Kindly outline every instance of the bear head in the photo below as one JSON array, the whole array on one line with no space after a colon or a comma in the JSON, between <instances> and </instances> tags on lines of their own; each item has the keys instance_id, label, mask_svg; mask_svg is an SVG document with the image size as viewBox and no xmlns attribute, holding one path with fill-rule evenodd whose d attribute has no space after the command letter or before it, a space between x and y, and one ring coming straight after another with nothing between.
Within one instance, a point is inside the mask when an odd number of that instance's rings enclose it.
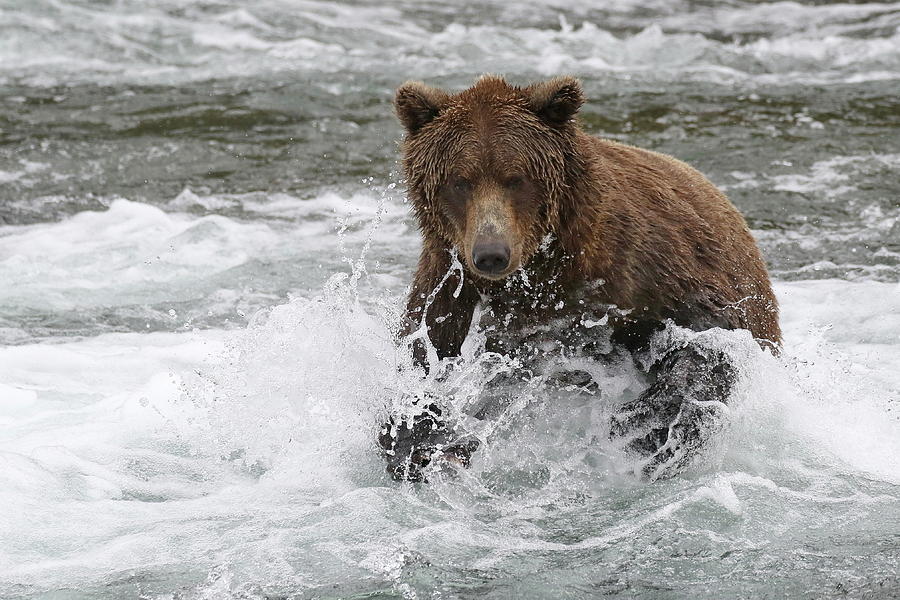
<instances>
[{"instance_id":1,"label":"bear head","mask_svg":"<svg viewBox=\"0 0 900 600\"><path fill-rule=\"evenodd\" d=\"M397 90L395 101L396 112L407 133L403 144L405 176L410 199L424 236L457 250L471 273L488 280L500 280L525 265L537 250L544 238L558 227L561 201L577 175L576 127L574 116L585 100L580 83L572 77L560 77L525 87L512 86L498 76L483 76L472 87L454 95L418 82L408 82Z\"/></svg>"}]
</instances>

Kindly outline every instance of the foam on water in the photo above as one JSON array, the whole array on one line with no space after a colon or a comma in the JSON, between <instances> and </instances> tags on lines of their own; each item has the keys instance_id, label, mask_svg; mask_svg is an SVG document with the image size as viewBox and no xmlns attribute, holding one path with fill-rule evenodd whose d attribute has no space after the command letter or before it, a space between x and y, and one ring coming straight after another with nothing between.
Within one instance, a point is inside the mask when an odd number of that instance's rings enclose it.
<instances>
[{"instance_id":1,"label":"foam on water","mask_svg":"<svg viewBox=\"0 0 900 600\"><path fill-rule=\"evenodd\" d=\"M109 335L56 345L34 344L0 348L0 379L3 383L0 502L8 509L0 520L0 592L3 596L72 587L91 597L115 597L134 589L151 596L181 586L192 597L222 597L335 589L338 595L377 589L410 597L436 588L457 595L471 578L488 577L495 591L533 597L593 580L597 590L675 588L703 582L722 593L760 589L708 578L734 569L800 592L797 571L858 592L878 581L897 584L886 569L898 557L883 535L896 528L900 421L896 411L900 388L900 322L900 288L896 284L828 282L779 284L787 343L785 357L775 360L738 332L703 334L742 357L744 380L730 411L731 426L693 473L668 482L642 484L629 475L627 462L606 439L605 422L615 398L596 399L531 381L498 427L489 430L471 469L455 479L440 477L424 488L395 484L387 480L374 442L377 425L402 392L431 385L399 367L410 360L392 342L399 301L392 291L360 302L354 276L335 275L320 294L259 312L244 331ZM463 363L454 401L463 403L481 390L498 365L481 364L475 350ZM592 370L604 389L624 392L637 378L629 366L598 367ZM774 560L795 545L810 549L787 564ZM868 536L866 557L853 547L858 536ZM835 564L865 577L849 580Z\"/></svg>"},{"instance_id":2,"label":"foam on water","mask_svg":"<svg viewBox=\"0 0 900 600\"><path fill-rule=\"evenodd\" d=\"M0 280L15 281L17 285L0 287L0 338L8 342L23 338L22 324L31 336L66 320L75 333L89 326L109 326L133 329L140 322L151 330L184 328L229 322L241 324L258 308L283 301L289 293L307 293L303 286L323 280L343 262L341 257L365 243L369 236L363 227L376 219L382 225L373 242L380 255L388 257L412 248L416 241L396 242L408 231L406 207L396 199L392 185L376 194L369 191L344 197L330 191L306 200L283 194L259 194L200 196L186 189L165 206L174 213L146 204L120 199L110 200L105 211L85 211L56 224L0 227ZM402 286L402 282L386 271L379 278ZM239 221L217 214L195 215L213 211L243 217Z\"/></svg>"},{"instance_id":3,"label":"foam on water","mask_svg":"<svg viewBox=\"0 0 900 600\"><path fill-rule=\"evenodd\" d=\"M404 77L446 76L469 72L474 62L481 71L532 73L549 76L565 70L585 75L620 72L667 80L672 77L719 81L758 79L760 83L808 81L835 81L895 78L900 62L897 4L867 4L855 6L805 6L790 2L739 5L722 8L670 7L647 1L599 10L591 5L530 3L512 9L502 4L473 6L457 15L481 11L506 25L470 24L440 4L429 9L403 1L390 6L358 5L351 7L332 2L264 2L251 8L225 2L214 8L199 2L175 7L161 2L95 7L43 0L19 8L0 8L3 26L0 77L47 86L74 75L89 81L180 82L254 74L286 72L328 73L376 72ZM658 16L657 24L643 28L647 11ZM725 30L732 39L718 39ZM742 44L741 34L754 39ZM619 31L605 29L612 23Z\"/></svg>"},{"instance_id":4,"label":"foam on water","mask_svg":"<svg viewBox=\"0 0 900 600\"><path fill-rule=\"evenodd\" d=\"M853 279L896 281L900 258L896 240L900 239L900 207L897 203L892 174L900 165L900 155L872 153L867 155L835 156L815 162L806 169L788 174L767 175L763 173L733 172L729 175L735 182L721 186L726 190L765 190L772 195L782 192L808 199L805 203L812 207L811 215L786 215L786 219L796 221L790 230L762 230L753 232L770 256L779 256L784 262L771 270L777 277L812 278L839 277ZM786 166L796 168L789 161Z\"/></svg>"}]
</instances>

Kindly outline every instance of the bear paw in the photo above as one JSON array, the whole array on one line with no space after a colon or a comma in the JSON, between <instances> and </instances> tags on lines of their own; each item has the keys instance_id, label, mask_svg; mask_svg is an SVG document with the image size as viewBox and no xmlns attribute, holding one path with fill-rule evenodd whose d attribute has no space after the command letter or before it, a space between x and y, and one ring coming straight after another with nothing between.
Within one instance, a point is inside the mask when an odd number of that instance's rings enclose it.
<instances>
[{"instance_id":1,"label":"bear paw","mask_svg":"<svg viewBox=\"0 0 900 600\"><path fill-rule=\"evenodd\" d=\"M627 452L640 458L640 472L645 479L652 480L673 476L682 470L725 422L726 402L738 375L735 367L722 351L687 346L668 353L654 368L658 379L636 399L625 404L610 420L610 437L622 441Z\"/></svg>"},{"instance_id":2,"label":"bear paw","mask_svg":"<svg viewBox=\"0 0 900 600\"><path fill-rule=\"evenodd\" d=\"M638 458L637 469L643 479L650 481L671 477L682 471L702 450L708 441L722 427L725 405L717 401L687 401L680 403L674 401L666 406L645 402L643 397L624 405L622 412L612 417L610 424L610 438L623 441L625 452Z\"/></svg>"},{"instance_id":3,"label":"bear paw","mask_svg":"<svg viewBox=\"0 0 900 600\"><path fill-rule=\"evenodd\" d=\"M386 470L395 480L404 481L423 482L427 481L425 474L426 468L437 464L451 466L469 467L472 453L480 446L476 439L458 440L454 433L441 418L442 410L432 403L410 420L397 421L393 418L380 429L379 444L382 448L387 462Z\"/></svg>"}]
</instances>

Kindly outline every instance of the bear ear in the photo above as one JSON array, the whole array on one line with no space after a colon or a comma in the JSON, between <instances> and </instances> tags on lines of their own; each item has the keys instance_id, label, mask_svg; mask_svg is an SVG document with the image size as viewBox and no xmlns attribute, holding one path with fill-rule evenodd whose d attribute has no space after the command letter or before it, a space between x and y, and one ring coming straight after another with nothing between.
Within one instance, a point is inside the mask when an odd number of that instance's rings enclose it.
<instances>
[{"instance_id":1,"label":"bear ear","mask_svg":"<svg viewBox=\"0 0 900 600\"><path fill-rule=\"evenodd\" d=\"M435 118L449 101L449 95L442 90L430 87L421 82L411 81L406 83L397 90L394 102L396 112L399 119L409 134L415 133Z\"/></svg>"},{"instance_id":2,"label":"bear ear","mask_svg":"<svg viewBox=\"0 0 900 600\"><path fill-rule=\"evenodd\" d=\"M543 120L553 126L561 126L572 119L585 100L581 84L578 79L568 76L563 76L529 86L525 90L532 111Z\"/></svg>"}]
</instances>

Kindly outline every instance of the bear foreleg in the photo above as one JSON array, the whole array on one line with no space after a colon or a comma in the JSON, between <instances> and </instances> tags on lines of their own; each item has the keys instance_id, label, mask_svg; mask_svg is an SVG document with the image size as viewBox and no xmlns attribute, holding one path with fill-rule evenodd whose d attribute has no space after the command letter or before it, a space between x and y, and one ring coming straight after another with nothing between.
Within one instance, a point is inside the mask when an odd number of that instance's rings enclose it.
<instances>
[{"instance_id":1,"label":"bear foreleg","mask_svg":"<svg viewBox=\"0 0 900 600\"><path fill-rule=\"evenodd\" d=\"M437 359L458 356L463 342L468 332L478 295L471 283L466 280L461 266L450 251L425 241L417 270L409 293L403 337L411 343L414 364L427 372L433 367L429 358L430 349ZM425 398L417 398L413 403L418 410L415 414L392 415L380 429L378 441L384 452L388 472L397 480L423 481L425 468L437 459L467 467L471 455L479 444L474 440L460 440L452 425L447 422L446 410L436 398L426 394Z\"/></svg>"},{"instance_id":2,"label":"bear foreleg","mask_svg":"<svg viewBox=\"0 0 900 600\"><path fill-rule=\"evenodd\" d=\"M640 470L642 477L652 480L673 476L687 466L709 440L725 423L726 406L737 378L737 368L723 351L693 345L688 345L669 352L651 368L651 373L656 375L656 381L636 399L625 404L610 420L610 438L624 441L626 451L640 457Z\"/></svg>"}]
</instances>

